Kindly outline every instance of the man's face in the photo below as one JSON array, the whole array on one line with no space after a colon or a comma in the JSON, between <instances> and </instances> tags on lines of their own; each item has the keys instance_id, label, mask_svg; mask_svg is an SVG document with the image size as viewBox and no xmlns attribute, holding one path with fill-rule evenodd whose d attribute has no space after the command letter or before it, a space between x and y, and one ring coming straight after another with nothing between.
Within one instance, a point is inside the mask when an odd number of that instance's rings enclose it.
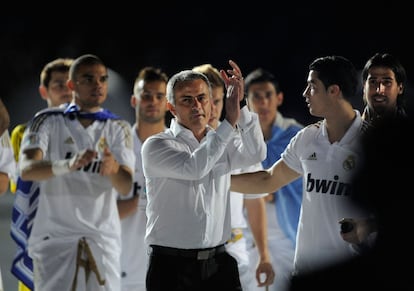
<instances>
[{"instance_id":1,"label":"man's face","mask_svg":"<svg viewBox=\"0 0 414 291\"><path fill-rule=\"evenodd\" d=\"M211 103L211 98L208 85L204 80L198 79L197 80L185 81L177 84L174 90L175 94L175 104L172 109L173 116L176 116L177 122L189 129L197 136L203 133L206 129L206 127L210 118L212 108Z\"/></svg>"},{"instance_id":2,"label":"man's face","mask_svg":"<svg viewBox=\"0 0 414 291\"><path fill-rule=\"evenodd\" d=\"M365 82L364 81L363 94L364 102L366 102L370 109L380 115L386 112L390 111L394 112L397 106L397 96L403 93L403 88L402 84L398 84L396 80L394 72L390 68L384 67L373 67L369 69L367 78Z\"/></svg>"}]
</instances>

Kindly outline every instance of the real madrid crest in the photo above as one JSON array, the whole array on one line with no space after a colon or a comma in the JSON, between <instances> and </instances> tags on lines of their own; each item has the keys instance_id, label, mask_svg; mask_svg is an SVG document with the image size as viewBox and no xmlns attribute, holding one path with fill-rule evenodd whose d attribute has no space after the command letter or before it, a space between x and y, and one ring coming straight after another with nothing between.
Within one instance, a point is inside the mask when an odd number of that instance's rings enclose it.
<instances>
[{"instance_id":1,"label":"real madrid crest","mask_svg":"<svg viewBox=\"0 0 414 291\"><path fill-rule=\"evenodd\" d=\"M347 171L351 170L355 168L356 161L356 157L354 155L350 155L344 160L343 164L343 168Z\"/></svg>"},{"instance_id":2,"label":"real madrid crest","mask_svg":"<svg viewBox=\"0 0 414 291\"><path fill-rule=\"evenodd\" d=\"M105 137L101 137L98 143L98 150L99 152L103 152L106 147L108 147L108 145L106 141Z\"/></svg>"}]
</instances>

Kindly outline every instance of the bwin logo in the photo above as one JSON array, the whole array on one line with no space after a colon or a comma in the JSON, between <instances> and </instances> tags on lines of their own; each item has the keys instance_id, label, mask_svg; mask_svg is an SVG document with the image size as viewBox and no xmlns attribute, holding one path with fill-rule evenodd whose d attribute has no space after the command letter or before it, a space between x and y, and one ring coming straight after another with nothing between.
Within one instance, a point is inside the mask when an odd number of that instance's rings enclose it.
<instances>
[{"instance_id":1,"label":"bwin logo","mask_svg":"<svg viewBox=\"0 0 414 291\"><path fill-rule=\"evenodd\" d=\"M337 195L350 196L352 193L352 185L349 183L344 183L338 182L340 176L336 175L334 176L334 180L319 179L315 179L311 177L311 173L307 174L306 187L306 192L310 192L314 191L318 193Z\"/></svg>"},{"instance_id":2,"label":"bwin logo","mask_svg":"<svg viewBox=\"0 0 414 291\"><path fill-rule=\"evenodd\" d=\"M93 173L99 173L101 167L102 161L100 160L96 160L94 161L93 161L87 165L78 169L78 171L81 171ZM71 152L68 152L66 155L65 159L69 159L73 156Z\"/></svg>"}]
</instances>

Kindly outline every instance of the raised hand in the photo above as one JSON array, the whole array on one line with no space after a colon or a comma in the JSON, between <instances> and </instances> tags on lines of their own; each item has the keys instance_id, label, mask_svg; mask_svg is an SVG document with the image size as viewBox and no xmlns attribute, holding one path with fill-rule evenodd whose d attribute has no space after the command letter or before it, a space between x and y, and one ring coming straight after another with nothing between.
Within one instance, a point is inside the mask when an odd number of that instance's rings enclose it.
<instances>
[{"instance_id":1,"label":"raised hand","mask_svg":"<svg viewBox=\"0 0 414 291\"><path fill-rule=\"evenodd\" d=\"M226 86L227 91L226 108L226 120L234 126L237 122L240 116L240 102L244 95L244 82L242 74L240 69L238 65L233 61L229 59L229 63L232 69L220 70L220 73L223 79Z\"/></svg>"}]
</instances>

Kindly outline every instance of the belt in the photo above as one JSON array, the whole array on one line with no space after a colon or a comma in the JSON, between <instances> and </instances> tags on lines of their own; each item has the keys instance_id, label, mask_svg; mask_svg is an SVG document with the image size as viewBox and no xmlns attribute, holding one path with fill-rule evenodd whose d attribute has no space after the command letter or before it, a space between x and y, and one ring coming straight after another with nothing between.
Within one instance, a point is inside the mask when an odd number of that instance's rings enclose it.
<instances>
[{"instance_id":1,"label":"belt","mask_svg":"<svg viewBox=\"0 0 414 291\"><path fill-rule=\"evenodd\" d=\"M151 255L162 255L175 256L200 260L206 260L212 258L217 255L226 251L224 244L213 248L199 249L181 249L162 246L154 245L150 245L151 251Z\"/></svg>"},{"instance_id":2,"label":"belt","mask_svg":"<svg viewBox=\"0 0 414 291\"><path fill-rule=\"evenodd\" d=\"M231 234L231 238L226 242L229 243L234 243L236 242L243 237L243 232L242 228L232 228Z\"/></svg>"}]
</instances>

